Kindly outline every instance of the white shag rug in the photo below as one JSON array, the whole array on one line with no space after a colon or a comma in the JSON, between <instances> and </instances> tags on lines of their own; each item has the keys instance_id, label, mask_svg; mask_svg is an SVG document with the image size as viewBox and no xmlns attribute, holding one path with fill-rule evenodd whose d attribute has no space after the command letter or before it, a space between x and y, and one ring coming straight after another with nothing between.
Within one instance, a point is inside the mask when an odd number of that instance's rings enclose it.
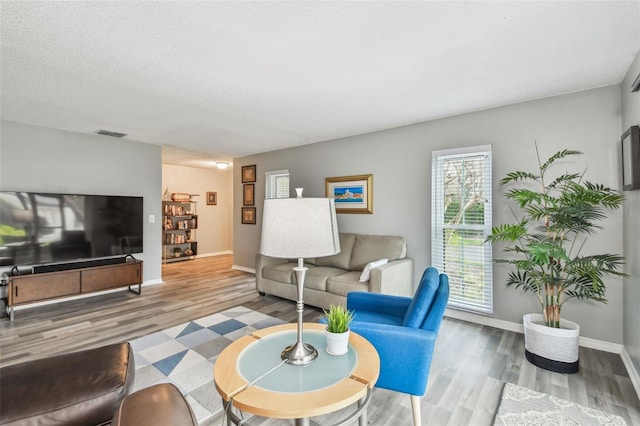
<instances>
[{"instance_id":1,"label":"white shag rug","mask_svg":"<svg viewBox=\"0 0 640 426\"><path fill-rule=\"evenodd\" d=\"M509 383L505 385L493 426L513 426L517 425L538 426L552 425L557 426L589 426L594 425L627 426L626 421L620 416L593 409L520 386Z\"/></svg>"}]
</instances>

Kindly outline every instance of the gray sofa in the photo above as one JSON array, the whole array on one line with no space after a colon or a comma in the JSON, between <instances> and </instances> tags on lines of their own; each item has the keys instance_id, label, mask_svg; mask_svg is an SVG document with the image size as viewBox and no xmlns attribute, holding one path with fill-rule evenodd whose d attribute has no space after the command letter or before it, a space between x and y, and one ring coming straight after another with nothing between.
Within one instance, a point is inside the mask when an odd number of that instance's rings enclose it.
<instances>
[{"instance_id":1,"label":"gray sofa","mask_svg":"<svg viewBox=\"0 0 640 426\"><path fill-rule=\"evenodd\" d=\"M360 291L409 296L413 295L413 260L406 257L406 241L404 237L343 233L339 233L341 252L336 255L305 260L305 265L309 268L305 279L304 302L310 305L327 309L330 304L346 304L346 294L351 291ZM296 281L293 269L297 264L297 259L284 259L268 257L258 254L256 258L256 288L261 295L269 294L295 301L297 297ZM388 258L388 263L371 269L369 280L362 282L360 280L363 270L368 263Z\"/></svg>"}]
</instances>

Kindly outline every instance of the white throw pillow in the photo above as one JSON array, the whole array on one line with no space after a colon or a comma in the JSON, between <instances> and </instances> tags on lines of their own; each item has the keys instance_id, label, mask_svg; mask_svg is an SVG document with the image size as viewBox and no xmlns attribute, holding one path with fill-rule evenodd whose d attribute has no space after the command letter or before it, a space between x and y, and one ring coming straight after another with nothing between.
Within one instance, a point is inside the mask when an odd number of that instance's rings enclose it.
<instances>
[{"instance_id":1,"label":"white throw pillow","mask_svg":"<svg viewBox=\"0 0 640 426\"><path fill-rule=\"evenodd\" d=\"M370 262L367 264L365 266L360 277L359 282L364 282L369 281L370 277L370 273L371 269L381 266L387 263L388 263L388 259L384 258L386 259L382 259Z\"/></svg>"}]
</instances>

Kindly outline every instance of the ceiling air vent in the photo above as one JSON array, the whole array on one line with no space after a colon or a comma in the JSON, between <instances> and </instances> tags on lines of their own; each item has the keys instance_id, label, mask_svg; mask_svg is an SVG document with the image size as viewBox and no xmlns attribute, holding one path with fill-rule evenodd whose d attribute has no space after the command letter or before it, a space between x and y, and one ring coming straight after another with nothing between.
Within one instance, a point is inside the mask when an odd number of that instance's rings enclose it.
<instances>
[{"instance_id":1,"label":"ceiling air vent","mask_svg":"<svg viewBox=\"0 0 640 426\"><path fill-rule=\"evenodd\" d=\"M113 131L101 129L94 133L101 135L109 136L119 138L121 138L127 135L128 134Z\"/></svg>"}]
</instances>

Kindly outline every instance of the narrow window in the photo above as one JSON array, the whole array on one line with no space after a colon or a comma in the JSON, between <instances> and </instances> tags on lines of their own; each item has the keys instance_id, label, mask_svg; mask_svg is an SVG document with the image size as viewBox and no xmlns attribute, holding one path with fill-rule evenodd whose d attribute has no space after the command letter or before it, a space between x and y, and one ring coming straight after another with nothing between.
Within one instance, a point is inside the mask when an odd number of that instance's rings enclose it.
<instances>
[{"instance_id":1,"label":"narrow window","mask_svg":"<svg viewBox=\"0 0 640 426\"><path fill-rule=\"evenodd\" d=\"M265 173L265 180L266 184L265 191L265 199L280 198L289 198L289 170L279 170L275 171L269 171Z\"/></svg>"},{"instance_id":2,"label":"narrow window","mask_svg":"<svg viewBox=\"0 0 640 426\"><path fill-rule=\"evenodd\" d=\"M491 146L479 146L467 148L436 151L432 152L432 265L449 276L450 290L449 307L490 315L493 313L492 279L492 249L490 244L484 242L486 237L491 233L492 219L492 159Z\"/></svg>"}]
</instances>

